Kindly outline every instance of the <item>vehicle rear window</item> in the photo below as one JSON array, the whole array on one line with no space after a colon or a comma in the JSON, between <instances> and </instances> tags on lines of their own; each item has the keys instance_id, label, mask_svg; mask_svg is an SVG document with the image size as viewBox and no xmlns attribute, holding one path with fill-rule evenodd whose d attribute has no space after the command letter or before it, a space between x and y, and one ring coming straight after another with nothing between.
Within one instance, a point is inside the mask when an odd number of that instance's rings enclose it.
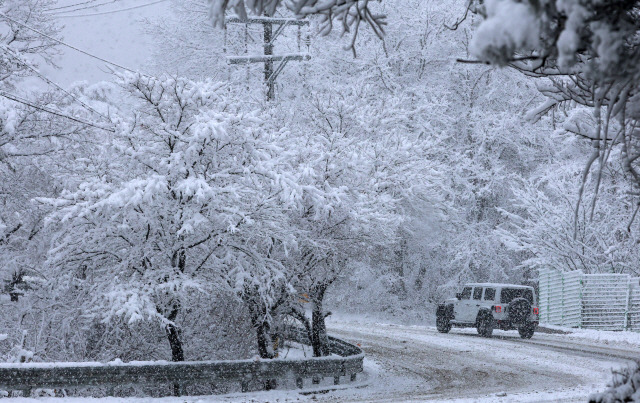
<instances>
[{"instance_id":1,"label":"vehicle rear window","mask_svg":"<svg viewBox=\"0 0 640 403\"><path fill-rule=\"evenodd\" d=\"M473 293L473 299L476 300L480 300L482 295L482 288L480 287L475 287Z\"/></svg>"},{"instance_id":2,"label":"vehicle rear window","mask_svg":"<svg viewBox=\"0 0 640 403\"><path fill-rule=\"evenodd\" d=\"M495 298L496 289L494 288L487 288L485 289L484 300L486 300L493 301Z\"/></svg>"},{"instance_id":3,"label":"vehicle rear window","mask_svg":"<svg viewBox=\"0 0 640 403\"><path fill-rule=\"evenodd\" d=\"M533 294L531 289L520 289L506 288L501 290L501 297L500 299L501 303L509 303L513 300L517 298L524 298L531 304L533 304Z\"/></svg>"},{"instance_id":4,"label":"vehicle rear window","mask_svg":"<svg viewBox=\"0 0 640 403\"><path fill-rule=\"evenodd\" d=\"M472 287L464 287L461 293L461 299L470 299L471 295Z\"/></svg>"}]
</instances>

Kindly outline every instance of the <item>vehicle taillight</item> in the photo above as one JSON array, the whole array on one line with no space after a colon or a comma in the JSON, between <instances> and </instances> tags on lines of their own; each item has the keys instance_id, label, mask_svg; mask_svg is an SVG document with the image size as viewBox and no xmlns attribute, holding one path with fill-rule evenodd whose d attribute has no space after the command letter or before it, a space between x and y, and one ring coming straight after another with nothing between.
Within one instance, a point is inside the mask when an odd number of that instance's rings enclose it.
<instances>
[{"instance_id":1,"label":"vehicle taillight","mask_svg":"<svg viewBox=\"0 0 640 403\"><path fill-rule=\"evenodd\" d=\"M538 307L534 307L533 309L533 313L534 315L538 315L539 314L539 310Z\"/></svg>"},{"instance_id":2,"label":"vehicle taillight","mask_svg":"<svg viewBox=\"0 0 640 403\"><path fill-rule=\"evenodd\" d=\"M500 313L502 309L502 307L498 305L497 305L493 308L495 308L495 312L498 313Z\"/></svg>"}]
</instances>

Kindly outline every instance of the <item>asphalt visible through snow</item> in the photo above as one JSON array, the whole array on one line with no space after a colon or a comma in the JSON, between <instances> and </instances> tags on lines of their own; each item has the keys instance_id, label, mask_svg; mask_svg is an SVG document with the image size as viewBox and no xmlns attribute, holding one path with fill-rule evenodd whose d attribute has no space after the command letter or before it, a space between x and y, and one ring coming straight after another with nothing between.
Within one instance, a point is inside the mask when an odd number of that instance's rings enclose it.
<instances>
[{"instance_id":1,"label":"asphalt visible through snow","mask_svg":"<svg viewBox=\"0 0 640 403\"><path fill-rule=\"evenodd\" d=\"M471 329L453 329L449 334L440 334L434 328L395 325L357 324L346 322L329 323L329 334L360 345L366 353L365 373L362 377L363 387L326 393L315 397L318 401L385 402L418 401L540 402L545 401L587 401L589 393L603 390L610 377L611 370L619 368L640 357L640 353L631 346L610 346L591 340L568 340L564 335L535 334L531 340L522 340L516 331L504 332L495 330L493 338L482 338Z\"/></svg>"}]
</instances>

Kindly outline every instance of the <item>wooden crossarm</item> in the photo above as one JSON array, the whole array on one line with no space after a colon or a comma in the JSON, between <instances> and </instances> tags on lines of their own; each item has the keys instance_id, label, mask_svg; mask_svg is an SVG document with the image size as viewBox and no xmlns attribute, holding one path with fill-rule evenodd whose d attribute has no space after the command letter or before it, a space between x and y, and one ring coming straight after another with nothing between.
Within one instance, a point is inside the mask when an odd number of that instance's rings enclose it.
<instances>
[{"instance_id":1,"label":"wooden crossarm","mask_svg":"<svg viewBox=\"0 0 640 403\"><path fill-rule=\"evenodd\" d=\"M304 54L277 55L262 55L240 56L231 56L227 57L228 64L238 64L257 63L281 61L287 61L296 60L294 61L308 60L311 58L309 54L304 53Z\"/></svg>"},{"instance_id":2,"label":"wooden crossarm","mask_svg":"<svg viewBox=\"0 0 640 403\"><path fill-rule=\"evenodd\" d=\"M250 23L271 24L275 24L279 25L282 24L303 26L309 24L308 20L297 19L293 18L284 18L262 17L249 17L246 19L242 19L236 16L237 17L227 17L225 20L226 23L244 23L242 24Z\"/></svg>"}]
</instances>

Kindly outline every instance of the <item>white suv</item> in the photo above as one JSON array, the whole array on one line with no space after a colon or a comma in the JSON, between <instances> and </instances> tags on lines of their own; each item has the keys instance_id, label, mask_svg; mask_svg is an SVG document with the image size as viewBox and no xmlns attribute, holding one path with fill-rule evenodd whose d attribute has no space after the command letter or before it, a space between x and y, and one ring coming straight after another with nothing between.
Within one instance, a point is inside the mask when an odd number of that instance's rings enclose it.
<instances>
[{"instance_id":1,"label":"white suv","mask_svg":"<svg viewBox=\"0 0 640 403\"><path fill-rule=\"evenodd\" d=\"M443 303L438 305L436 315L436 322L438 331L444 333L449 332L452 326L461 327L476 327L479 334L485 337L491 337L494 328L505 330L517 329L522 338L531 338L539 322L535 292L532 287L518 285L485 283L472 283L464 286L460 292L456 294L456 298L449 299Z\"/></svg>"}]
</instances>

